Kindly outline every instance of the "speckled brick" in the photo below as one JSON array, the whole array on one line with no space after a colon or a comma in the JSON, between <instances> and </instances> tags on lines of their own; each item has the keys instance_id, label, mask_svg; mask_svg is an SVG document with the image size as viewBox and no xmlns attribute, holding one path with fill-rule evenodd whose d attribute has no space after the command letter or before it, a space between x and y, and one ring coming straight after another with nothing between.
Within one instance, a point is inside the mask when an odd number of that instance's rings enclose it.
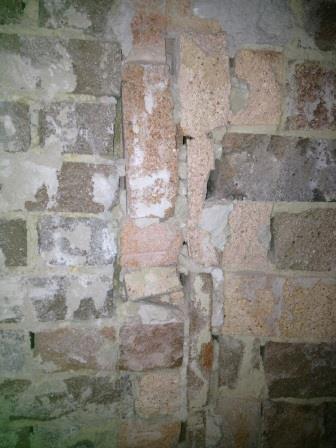
<instances>
[{"instance_id":1,"label":"speckled brick","mask_svg":"<svg viewBox=\"0 0 336 448\"><path fill-rule=\"evenodd\" d=\"M21 266L27 266L27 232L26 221L21 219L0 219L0 264L3 264L8 267Z\"/></svg>"},{"instance_id":2,"label":"speckled brick","mask_svg":"<svg viewBox=\"0 0 336 448\"><path fill-rule=\"evenodd\" d=\"M0 150L8 152L24 152L28 150L30 145L31 139L29 106L23 103L15 102L16 103L4 102L0 102Z\"/></svg>"}]
</instances>

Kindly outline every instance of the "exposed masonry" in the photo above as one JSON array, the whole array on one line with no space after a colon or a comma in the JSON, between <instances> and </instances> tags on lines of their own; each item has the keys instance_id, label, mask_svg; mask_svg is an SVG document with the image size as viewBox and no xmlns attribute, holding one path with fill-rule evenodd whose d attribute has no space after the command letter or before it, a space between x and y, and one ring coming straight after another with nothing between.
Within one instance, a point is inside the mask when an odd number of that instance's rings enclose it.
<instances>
[{"instance_id":1,"label":"exposed masonry","mask_svg":"<svg viewBox=\"0 0 336 448\"><path fill-rule=\"evenodd\" d=\"M0 4L0 100L1 195L0 200L0 447L110 448L229 447L236 448L335 447L336 392L335 387L336 288L335 217L335 43L333 2L270 1L196 0L155 0L83 1L31 0Z\"/></svg>"}]
</instances>

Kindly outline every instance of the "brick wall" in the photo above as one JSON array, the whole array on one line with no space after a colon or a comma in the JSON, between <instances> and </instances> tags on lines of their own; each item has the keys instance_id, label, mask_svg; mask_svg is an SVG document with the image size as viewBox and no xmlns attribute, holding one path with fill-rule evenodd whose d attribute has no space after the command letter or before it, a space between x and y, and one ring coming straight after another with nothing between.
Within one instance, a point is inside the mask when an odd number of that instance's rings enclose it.
<instances>
[{"instance_id":1,"label":"brick wall","mask_svg":"<svg viewBox=\"0 0 336 448\"><path fill-rule=\"evenodd\" d=\"M172 447L247 448L327 448L335 446L336 392L335 372L336 304L336 153L335 88L336 84L334 2L199 0L95 0L28 0L22 3L12 0L0 4L0 151L1 155L0 238L0 448L168 448Z\"/></svg>"}]
</instances>

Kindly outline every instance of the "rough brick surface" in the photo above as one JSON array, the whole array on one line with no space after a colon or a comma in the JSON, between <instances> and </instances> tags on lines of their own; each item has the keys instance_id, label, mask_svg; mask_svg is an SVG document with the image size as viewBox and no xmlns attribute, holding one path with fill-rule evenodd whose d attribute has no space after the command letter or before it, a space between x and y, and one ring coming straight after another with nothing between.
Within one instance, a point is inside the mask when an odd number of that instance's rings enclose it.
<instances>
[{"instance_id":1,"label":"rough brick surface","mask_svg":"<svg viewBox=\"0 0 336 448\"><path fill-rule=\"evenodd\" d=\"M294 63L289 67L290 71L288 97L287 116L287 127L290 129L336 129L335 107L336 107L335 93L336 89L336 74L335 69L329 68L318 62Z\"/></svg>"},{"instance_id":2,"label":"rough brick surface","mask_svg":"<svg viewBox=\"0 0 336 448\"><path fill-rule=\"evenodd\" d=\"M160 325L126 325L121 329L120 338L120 368L123 370L130 370L137 371L148 370L156 368L166 368L177 367L182 364L183 352L183 324L179 323L171 323Z\"/></svg>"},{"instance_id":3,"label":"rough brick surface","mask_svg":"<svg viewBox=\"0 0 336 448\"><path fill-rule=\"evenodd\" d=\"M105 327L98 329L93 328L87 329L65 328L54 330L37 332L35 335L35 348L34 353L39 356L42 362L52 366L53 370L59 371L73 369L101 369L114 370L116 366L116 351L115 342L116 336L114 327Z\"/></svg>"},{"instance_id":4,"label":"rough brick surface","mask_svg":"<svg viewBox=\"0 0 336 448\"><path fill-rule=\"evenodd\" d=\"M23 15L26 4L24 2L20 2L20 1L15 0L13 1L5 1L1 3L0 8L0 25L14 24L19 22Z\"/></svg>"},{"instance_id":5,"label":"rough brick surface","mask_svg":"<svg viewBox=\"0 0 336 448\"><path fill-rule=\"evenodd\" d=\"M18 372L22 372L25 364L26 358L26 337L22 331L0 330L0 338L1 342L0 347L0 358L1 374L3 375L10 374Z\"/></svg>"},{"instance_id":6,"label":"rough brick surface","mask_svg":"<svg viewBox=\"0 0 336 448\"><path fill-rule=\"evenodd\" d=\"M320 1L304 2L303 7L304 27L309 36L313 38L314 43L317 47L319 49L323 51L331 51L336 49L336 27L335 23L336 13L336 4L332 1L328 1L318 0Z\"/></svg>"},{"instance_id":7,"label":"rough brick surface","mask_svg":"<svg viewBox=\"0 0 336 448\"><path fill-rule=\"evenodd\" d=\"M323 425L323 410L321 406L275 402L266 402L264 405L263 422L263 446L266 448L301 448L299 447L315 448L319 446L333 446L331 445L320 445L322 437Z\"/></svg>"},{"instance_id":8,"label":"rough brick surface","mask_svg":"<svg viewBox=\"0 0 336 448\"><path fill-rule=\"evenodd\" d=\"M222 265L224 269L253 270L268 270L270 267L270 263L267 257L271 237L270 232L270 218L272 207L272 203L259 203L237 202L234 207L229 217L229 236L223 250Z\"/></svg>"},{"instance_id":9,"label":"rough brick surface","mask_svg":"<svg viewBox=\"0 0 336 448\"><path fill-rule=\"evenodd\" d=\"M171 370L173 371L163 372L147 373L138 379L136 385L137 390L135 402L135 409L139 416L147 418L160 415L164 416L178 414L181 412L181 396L182 392L181 383L181 372L177 369Z\"/></svg>"},{"instance_id":10,"label":"rough brick surface","mask_svg":"<svg viewBox=\"0 0 336 448\"><path fill-rule=\"evenodd\" d=\"M10 220L0 219L0 264L3 264L8 267L21 266L25 266L27 263L27 233L26 222L21 219L16 219Z\"/></svg>"},{"instance_id":11,"label":"rough brick surface","mask_svg":"<svg viewBox=\"0 0 336 448\"><path fill-rule=\"evenodd\" d=\"M134 218L157 217L162 218L171 216L173 212L177 190L177 152L175 138L175 126L173 118L172 99L169 87L169 80L166 66L156 65L147 65L129 64L124 68L123 77L123 105L125 146L127 157L127 181L128 215Z\"/></svg>"},{"instance_id":12,"label":"rough brick surface","mask_svg":"<svg viewBox=\"0 0 336 448\"><path fill-rule=\"evenodd\" d=\"M335 361L336 357L335 344L329 344L287 343L269 342L265 344L264 357L264 368L270 397L274 398L283 397L310 398L317 397L330 397L336 395L336 385L334 380L335 376L336 365Z\"/></svg>"},{"instance_id":13,"label":"rough brick surface","mask_svg":"<svg viewBox=\"0 0 336 448\"><path fill-rule=\"evenodd\" d=\"M178 443L181 424L178 422L149 422L145 420L127 420L122 423L119 432L119 439L118 446L121 448L140 448L144 447L149 448L169 448L174 447Z\"/></svg>"},{"instance_id":14,"label":"rough brick surface","mask_svg":"<svg viewBox=\"0 0 336 448\"><path fill-rule=\"evenodd\" d=\"M7 276L0 279L0 322L5 323L9 323L21 321L23 317L23 308L25 293L22 289L21 284L21 277L16 276L12 277Z\"/></svg>"},{"instance_id":15,"label":"rough brick surface","mask_svg":"<svg viewBox=\"0 0 336 448\"><path fill-rule=\"evenodd\" d=\"M112 154L113 150L114 126L116 107L114 103L107 104L101 103L77 103L63 102L61 103L53 103L49 106L45 106L40 112L39 123L40 144L44 147L52 149L55 147L65 153L100 154L98 155Z\"/></svg>"},{"instance_id":16,"label":"rough brick surface","mask_svg":"<svg viewBox=\"0 0 336 448\"><path fill-rule=\"evenodd\" d=\"M271 256L273 261L277 268L282 269L291 269L317 271L336 271L336 247L335 243L336 227L336 209L319 208L313 208L299 213L276 213L272 218L272 251Z\"/></svg>"},{"instance_id":17,"label":"rough brick surface","mask_svg":"<svg viewBox=\"0 0 336 448\"><path fill-rule=\"evenodd\" d=\"M16 103L0 102L0 150L8 152L18 152L27 151L30 145L31 139L29 106L25 104L17 102Z\"/></svg>"},{"instance_id":18,"label":"rough brick surface","mask_svg":"<svg viewBox=\"0 0 336 448\"><path fill-rule=\"evenodd\" d=\"M176 264L178 255L182 241L181 235L176 225L169 223L157 223L142 227L135 222L130 220L123 225L121 233L121 264L125 267L134 268L160 266L167 266Z\"/></svg>"},{"instance_id":19,"label":"rough brick surface","mask_svg":"<svg viewBox=\"0 0 336 448\"><path fill-rule=\"evenodd\" d=\"M223 333L228 334L235 334L261 336L278 336L298 339L302 338L328 342L336 339L335 325L336 319L336 307L333 299L336 293L336 283L334 279L311 277L300 277L296 278L259 274L245 274L241 273L233 274L226 273L224 285L224 320Z\"/></svg>"},{"instance_id":20,"label":"rough brick surface","mask_svg":"<svg viewBox=\"0 0 336 448\"><path fill-rule=\"evenodd\" d=\"M282 54L278 52L266 50L241 50L235 58L235 73L238 79L231 96L231 108L233 112L231 119L231 123L237 125L278 125L281 114L281 99L282 87L281 83L282 73Z\"/></svg>"},{"instance_id":21,"label":"rough brick surface","mask_svg":"<svg viewBox=\"0 0 336 448\"><path fill-rule=\"evenodd\" d=\"M227 134L223 140L223 151L221 159L216 162L215 170L211 174L208 186L209 196L219 199L263 201L332 201L336 199L336 160L335 153L336 145L334 140L313 139L289 137L249 134Z\"/></svg>"},{"instance_id":22,"label":"rough brick surface","mask_svg":"<svg viewBox=\"0 0 336 448\"><path fill-rule=\"evenodd\" d=\"M178 77L178 81L181 110L181 126L183 134L191 137L202 136L219 126L224 126L227 124L229 105L229 90L230 86L229 71L229 62L226 47L225 37L223 33L219 33L215 35L195 33L181 35L180 44L180 67ZM206 107L206 113L204 113L204 107Z\"/></svg>"},{"instance_id":23,"label":"rough brick surface","mask_svg":"<svg viewBox=\"0 0 336 448\"><path fill-rule=\"evenodd\" d=\"M85 265L105 265L112 264L116 253L115 234L105 221L98 219L74 218L69 218L58 216L46 216L41 218L38 224L39 248L39 253L48 265L62 265L66 266Z\"/></svg>"},{"instance_id":24,"label":"rough brick surface","mask_svg":"<svg viewBox=\"0 0 336 448\"><path fill-rule=\"evenodd\" d=\"M233 337L229 336L221 336L219 339L219 358L218 362L219 380L219 386L226 386L231 389L236 385L243 357L244 351L244 345L242 341Z\"/></svg>"},{"instance_id":25,"label":"rough brick surface","mask_svg":"<svg viewBox=\"0 0 336 448\"><path fill-rule=\"evenodd\" d=\"M53 95L57 93L77 93L99 95L118 95L120 90L121 54L119 44L113 43L77 40L73 39L68 41L41 37L20 37L16 35L10 35L0 34L0 53L4 66L0 76L1 83L8 93L14 93L18 91L34 92L42 94ZM49 68L52 61L52 70Z\"/></svg>"}]
</instances>

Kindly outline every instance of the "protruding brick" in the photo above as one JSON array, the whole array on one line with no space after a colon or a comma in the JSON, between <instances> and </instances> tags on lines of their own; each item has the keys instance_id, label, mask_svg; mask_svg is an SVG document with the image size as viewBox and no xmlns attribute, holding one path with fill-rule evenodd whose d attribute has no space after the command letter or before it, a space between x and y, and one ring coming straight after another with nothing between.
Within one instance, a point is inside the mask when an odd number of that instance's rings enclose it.
<instances>
[{"instance_id":1,"label":"protruding brick","mask_svg":"<svg viewBox=\"0 0 336 448\"><path fill-rule=\"evenodd\" d=\"M221 33L214 34L193 33L182 35L180 39L180 68L178 76L178 81L181 109L181 126L183 135L194 137L199 136L204 136L212 130L220 126L225 126L228 120L230 80L229 75L229 61L226 49L225 35Z\"/></svg>"},{"instance_id":2,"label":"protruding brick","mask_svg":"<svg viewBox=\"0 0 336 448\"><path fill-rule=\"evenodd\" d=\"M336 396L336 384L334 380L336 372L336 355L335 344L282 343L274 342L269 342L265 344L264 355L264 369L270 398L286 397L307 398Z\"/></svg>"},{"instance_id":3,"label":"protruding brick","mask_svg":"<svg viewBox=\"0 0 336 448\"><path fill-rule=\"evenodd\" d=\"M127 157L127 184L128 214L133 218L139 218L154 217L163 218L173 215L178 182L177 167L177 152L175 138L175 126L173 118L173 106L169 83L167 67L160 65L149 65L129 64L124 68L123 79L123 104L125 145Z\"/></svg>"},{"instance_id":4,"label":"protruding brick","mask_svg":"<svg viewBox=\"0 0 336 448\"><path fill-rule=\"evenodd\" d=\"M222 262L223 269L240 270L269 270L271 265L267 257L271 237L270 230L270 220L272 208L272 203L255 203L241 202L235 204L232 212L229 217L229 236L224 247Z\"/></svg>"},{"instance_id":5,"label":"protruding brick","mask_svg":"<svg viewBox=\"0 0 336 448\"><path fill-rule=\"evenodd\" d=\"M336 144L334 140L327 140L252 134L227 134L223 140L223 151L221 159L216 162L215 170L211 172L208 186L209 196L218 199L262 201L332 201L336 199L336 160L333 155L336 149Z\"/></svg>"},{"instance_id":6,"label":"protruding brick","mask_svg":"<svg viewBox=\"0 0 336 448\"><path fill-rule=\"evenodd\" d=\"M175 224L169 223L157 223L146 226L137 225L136 221L130 220L123 225L121 235L121 262L122 266L130 268L137 268L159 266L167 266L176 264L182 240L181 233Z\"/></svg>"},{"instance_id":7,"label":"protruding brick","mask_svg":"<svg viewBox=\"0 0 336 448\"><path fill-rule=\"evenodd\" d=\"M142 371L157 368L168 368L177 367L182 364L183 354L183 341L184 331L182 323L169 323L160 325L126 325L121 329L120 338L120 369L125 370Z\"/></svg>"},{"instance_id":8,"label":"protruding brick","mask_svg":"<svg viewBox=\"0 0 336 448\"><path fill-rule=\"evenodd\" d=\"M97 369L114 370L116 366L116 346L115 342L116 338L115 329L111 327L106 327L98 329L92 328L88 329L66 328L55 330L37 332L35 335L35 348L34 353L39 356L43 363L53 366L54 370L85 369Z\"/></svg>"},{"instance_id":9,"label":"protruding brick","mask_svg":"<svg viewBox=\"0 0 336 448\"><path fill-rule=\"evenodd\" d=\"M0 219L0 264L3 264L8 267L23 266L27 265L27 234L26 221L19 219L14 219L10 220Z\"/></svg>"},{"instance_id":10,"label":"protruding brick","mask_svg":"<svg viewBox=\"0 0 336 448\"><path fill-rule=\"evenodd\" d=\"M65 153L97 154L102 155L113 153L114 126L114 122L116 114L116 107L115 103L77 103L64 102L60 103L54 103L45 107L40 111L39 126L40 143L43 147L60 149Z\"/></svg>"},{"instance_id":11,"label":"protruding brick","mask_svg":"<svg viewBox=\"0 0 336 448\"><path fill-rule=\"evenodd\" d=\"M287 106L287 128L292 129L323 129L336 130L336 125L335 109L336 105L336 70L328 67L317 61L315 62L306 61L301 63L292 63L289 68L290 72Z\"/></svg>"},{"instance_id":12,"label":"protruding brick","mask_svg":"<svg viewBox=\"0 0 336 448\"><path fill-rule=\"evenodd\" d=\"M275 51L265 50L240 50L235 59L235 73L237 77L231 95L231 109L232 111L231 124L240 125L278 125L281 115L281 107L283 58L281 53Z\"/></svg>"},{"instance_id":13,"label":"protruding brick","mask_svg":"<svg viewBox=\"0 0 336 448\"><path fill-rule=\"evenodd\" d=\"M90 40L81 40L71 39L67 41L59 39L40 37L25 37L12 34L0 34L0 53L5 69L0 72L0 82L7 93L24 92L32 92L51 95L58 93L73 93L88 94L100 96L107 95L120 95L121 52L119 45L115 42L101 42Z\"/></svg>"},{"instance_id":14,"label":"protruding brick","mask_svg":"<svg viewBox=\"0 0 336 448\"><path fill-rule=\"evenodd\" d=\"M160 415L164 416L178 414L181 412L181 374L179 370L175 369L167 372L146 373L136 381L136 386L137 392L135 402L135 409L139 416L148 418Z\"/></svg>"},{"instance_id":15,"label":"protruding brick","mask_svg":"<svg viewBox=\"0 0 336 448\"><path fill-rule=\"evenodd\" d=\"M1 375L11 374L13 373L20 372L23 370L26 359L26 339L24 334L22 331L6 330L0 330L0 357Z\"/></svg>"},{"instance_id":16,"label":"protruding brick","mask_svg":"<svg viewBox=\"0 0 336 448\"><path fill-rule=\"evenodd\" d=\"M171 422L167 421L163 422L148 422L147 420L127 420L123 422L119 430L119 438L118 447L123 448L144 448L142 447L151 448L170 448L177 445L179 439L181 424L178 422Z\"/></svg>"},{"instance_id":17,"label":"protruding brick","mask_svg":"<svg viewBox=\"0 0 336 448\"><path fill-rule=\"evenodd\" d=\"M39 253L48 265L63 265L67 266L84 265L108 265L113 263L116 252L115 231L109 227L105 221L98 219L76 218L70 218L58 216L46 216L41 218L38 224L39 248Z\"/></svg>"},{"instance_id":18,"label":"protruding brick","mask_svg":"<svg viewBox=\"0 0 336 448\"><path fill-rule=\"evenodd\" d=\"M333 445L321 445L323 430L323 407L309 404L297 404L285 402L274 402L270 401L263 404L263 427L262 446L266 448L299 448L301 447L314 448L321 446L331 447Z\"/></svg>"},{"instance_id":19,"label":"protruding brick","mask_svg":"<svg viewBox=\"0 0 336 448\"><path fill-rule=\"evenodd\" d=\"M30 145L31 139L30 125L29 106L22 103L18 103L0 102L0 150L8 152L22 152L27 151Z\"/></svg>"},{"instance_id":20,"label":"protruding brick","mask_svg":"<svg viewBox=\"0 0 336 448\"><path fill-rule=\"evenodd\" d=\"M272 230L272 247L271 258L275 265L279 269L307 270L314 271L336 271L336 247L335 243L336 229L336 208L312 208L301 212L283 212L275 213L272 219L271 232Z\"/></svg>"}]
</instances>

